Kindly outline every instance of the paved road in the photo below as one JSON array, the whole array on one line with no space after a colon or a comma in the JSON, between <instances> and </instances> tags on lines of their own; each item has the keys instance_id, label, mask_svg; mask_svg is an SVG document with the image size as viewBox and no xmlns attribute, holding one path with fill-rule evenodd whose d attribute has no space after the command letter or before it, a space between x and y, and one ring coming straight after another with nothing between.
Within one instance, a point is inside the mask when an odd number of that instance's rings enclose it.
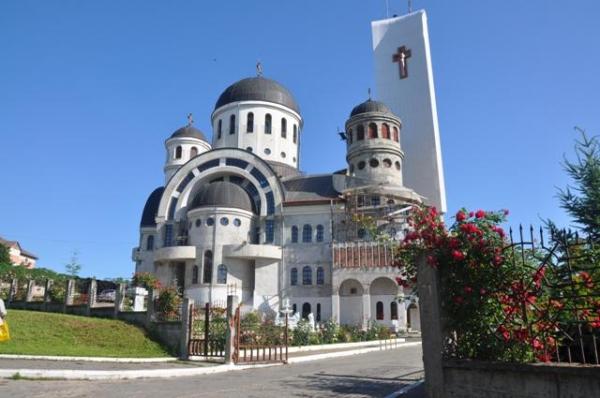
<instances>
[{"instance_id":1,"label":"paved road","mask_svg":"<svg viewBox=\"0 0 600 398\"><path fill-rule=\"evenodd\" d=\"M162 397L239 397L262 398L299 397L382 397L422 377L421 346L413 346L392 350L292 365L237 371L219 374L183 378L112 381L48 381L0 380L0 397L20 398L83 397L105 398L126 397L139 398Z\"/></svg>"}]
</instances>

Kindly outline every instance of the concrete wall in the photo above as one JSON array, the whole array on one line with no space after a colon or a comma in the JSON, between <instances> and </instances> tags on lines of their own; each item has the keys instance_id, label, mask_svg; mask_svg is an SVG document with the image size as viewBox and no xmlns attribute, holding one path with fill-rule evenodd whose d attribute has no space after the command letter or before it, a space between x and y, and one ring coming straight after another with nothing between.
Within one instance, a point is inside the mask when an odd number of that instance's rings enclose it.
<instances>
[{"instance_id":1,"label":"concrete wall","mask_svg":"<svg viewBox=\"0 0 600 398\"><path fill-rule=\"evenodd\" d=\"M445 397L452 398L504 398L508 397L521 398L555 398L578 397L600 397L600 367L554 364L516 364L467 361L446 361L443 368Z\"/></svg>"},{"instance_id":2,"label":"concrete wall","mask_svg":"<svg viewBox=\"0 0 600 398\"><path fill-rule=\"evenodd\" d=\"M169 347L172 351L178 352L179 350L180 339L182 330L182 322L153 322L150 327L150 332L156 336L162 343Z\"/></svg>"}]
</instances>

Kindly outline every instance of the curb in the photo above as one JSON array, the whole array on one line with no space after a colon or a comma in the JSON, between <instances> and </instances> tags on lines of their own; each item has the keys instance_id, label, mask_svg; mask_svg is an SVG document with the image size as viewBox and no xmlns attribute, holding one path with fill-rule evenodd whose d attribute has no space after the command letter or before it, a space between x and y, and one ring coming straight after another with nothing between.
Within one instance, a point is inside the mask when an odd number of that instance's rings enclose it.
<instances>
[{"instance_id":1,"label":"curb","mask_svg":"<svg viewBox=\"0 0 600 398\"><path fill-rule=\"evenodd\" d=\"M124 358L102 357L88 357L66 356L48 356L26 355L0 354L0 359L15 359L38 360L63 361L101 362L130 363L161 363L177 361L179 360L179 358L173 357L145 358Z\"/></svg>"},{"instance_id":2,"label":"curb","mask_svg":"<svg viewBox=\"0 0 600 398\"><path fill-rule=\"evenodd\" d=\"M423 381L420 381L413 383L404 387L397 391L392 393L385 397L386 398L398 398L412 390L418 387L424 383Z\"/></svg>"},{"instance_id":3,"label":"curb","mask_svg":"<svg viewBox=\"0 0 600 398\"><path fill-rule=\"evenodd\" d=\"M389 346L393 348L394 346L402 344L406 342L406 338L398 338L394 339L365 341L363 342L343 343L324 344L318 345L296 346L288 347L288 353L305 352L316 351L335 350L341 348L367 347L376 346L386 347Z\"/></svg>"},{"instance_id":4,"label":"curb","mask_svg":"<svg viewBox=\"0 0 600 398\"><path fill-rule=\"evenodd\" d=\"M0 369L0 378L10 378L18 373L21 378L42 379L89 380L116 380L150 378L165 378L194 376L227 372L233 371L278 366L284 365L282 363L273 363L269 364L241 365L220 365L209 367L166 369L136 370L57 370L35 369ZM367 348L322 354L310 355L288 359L288 364L300 363L305 362L360 354L383 350L379 347ZM422 344L419 342L412 342L410 343L404 343L389 349L396 349L413 346Z\"/></svg>"}]
</instances>

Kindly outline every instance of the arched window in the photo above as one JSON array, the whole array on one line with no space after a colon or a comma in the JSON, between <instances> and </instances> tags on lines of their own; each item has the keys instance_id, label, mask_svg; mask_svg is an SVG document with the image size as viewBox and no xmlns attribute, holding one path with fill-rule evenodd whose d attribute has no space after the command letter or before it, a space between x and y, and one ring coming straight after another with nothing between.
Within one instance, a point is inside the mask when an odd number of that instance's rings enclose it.
<instances>
[{"instance_id":1,"label":"arched window","mask_svg":"<svg viewBox=\"0 0 600 398\"><path fill-rule=\"evenodd\" d=\"M227 269L226 265L222 264L218 266L217 277L217 283L222 284L226 284L227 282Z\"/></svg>"},{"instance_id":2,"label":"arched window","mask_svg":"<svg viewBox=\"0 0 600 398\"><path fill-rule=\"evenodd\" d=\"M293 126L293 143L296 144L297 142L297 126L295 123Z\"/></svg>"},{"instance_id":3,"label":"arched window","mask_svg":"<svg viewBox=\"0 0 600 398\"><path fill-rule=\"evenodd\" d=\"M291 229L291 239L292 243L297 243L298 241L298 227L296 226L292 226Z\"/></svg>"},{"instance_id":4,"label":"arched window","mask_svg":"<svg viewBox=\"0 0 600 398\"><path fill-rule=\"evenodd\" d=\"M393 129L393 140L397 142L399 142L399 135L398 128L394 126Z\"/></svg>"},{"instance_id":5,"label":"arched window","mask_svg":"<svg viewBox=\"0 0 600 398\"><path fill-rule=\"evenodd\" d=\"M192 271L192 284L196 284L198 283L199 273L199 267L196 265L194 265Z\"/></svg>"},{"instance_id":6,"label":"arched window","mask_svg":"<svg viewBox=\"0 0 600 398\"><path fill-rule=\"evenodd\" d=\"M316 277L316 281L317 285L323 285L324 283L324 268L322 267L318 267L317 270Z\"/></svg>"},{"instance_id":7,"label":"arched window","mask_svg":"<svg viewBox=\"0 0 600 398\"><path fill-rule=\"evenodd\" d=\"M384 318L384 307L383 302L379 301L376 304L376 319L379 320L383 320Z\"/></svg>"},{"instance_id":8,"label":"arched window","mask_svg":"<svg viewBox=\"0 0 600 398\"><path fill-rule=\"evenodd\" d=\"M304 303L302 307L302 317L303 319L307 319L309 314L311 313L311 307L310 303Z\"/></svg>"},{"instance_id":9,"label":"arched window","mask_svg":"<svg viewBox=\"0 0 600 398\"><path fill-rule=\"evenodd\" d=\"M281 121L281 136L282 138L286 138L287 134L287 120L284 118L282 118Z\"/></svg>"},{"instance_id":10,"label":"arched window","mask_svg":"<svg viewBox=\"0 0 600 398\"><path fill-rule=\"evenodd\" d=\"M302 270L302 273L303 285L311 285L312 283L312 270L310 266L304 266Z\"/></svg>"},{"instance_id":11,"label":"arched window","mask_svg":"<svg viewBox=\"0 0 600 398\"><path fill-rule=\"evenodd\" d=\"M292 286L296 286L298 281L298 271L295 267L291 269L290 278L290 285Z\"/></svg>"},{"instance_id":12,"label":"arched window","mask_svg":"<svg viewBox=\"0 0 600 398\"><path fill-rule=\"evenodd\" d=\"M293 304L292 307L292 314L295 314L297 311L297 304Z\"/></svg>"},{"instance_id":13,"label":"arched window","mask_svg":"<svg viewBox=\"0 0 600 398\"><path fill-rule=\"evenodd\" d=\"M154 237L153 235L149 235L147 238L146 250L151 251L154 249Z\"/></svg>"},{"instance_id":14,"label":"arched window","mask_svg":"<svg viewBox=\"0 0 600 398\"><path fill-rule=\"evenodd\" d=\"M352 144L353 140L353 133L352 129L349 129L347 133L347 136L348 144Z\"/></svg>"},{"instance_id":15,"label":"arched window","mask_svg":"<svg viewBox=\"0 0 600 398\"><path fill-rule=\"evenodd\" d=\"M252 133L254 129L254 114L251 112L250 111L247 115L247 124L246 129L247 133Z\"/></svg>"},{"instance_id":16,"label":"arched window","mask_svg":"<svg viewBox=\"0 0 600 398\"><path fill-rule=\"evenodd\" d=\"M271 114L266 114L265 117L265 134L271 134L272 130L272 118Z\"/></svg>"},{"instance_id":17,"label":"arched window","mask_svg":"<svg viewBox=\"0 0 600 398\"><path fill-rule=\"evenodd\" d=\"M181 146L177 146L176 149L175 153L175 157L176 159L180 159L182 156L182 148Z\"/></svg>"},{"instance_id":18,"label":"arched window","mask_svg":"<svg viewBox=\"0 0 600 398\"><path fill-rule=\"evenodd\" d=\"M236 122L236 118L235 115L232 114L230 117L229 130L229 134L235 134L236 126L235 127Z\"/></svg>"},{"instance_id":19,"label":"arched window","mask_svg":"<svg viewBox=\"0 0 600 398\"><path fill-rule=\"evenodd\" d=\"M217 139L221 139L222 133L222 120L220 119L218 120L217 135Z\"/></svg>"},{"instance_id":20,"label":"arched window","mask_svg":"<svg viewBox=\"0 0 600 398\"><path fill-rule=\"evenodd\" d=\"M319 242L323 242L324 238L324 229L323 225L317 225L316 230L316 241Z\"/></svg>"},{"instance_id":21,"label":"arched window","mask_svg":"<svg viewBox=\"0 0 600 398\"><path fill-rule=\"evenodd\" d=\"M369 139L378 138L378 136L377 125L374 123L370 123L368 126L368 135Z\"/></svg>"},{"instance_id":22,"label":"arched window","mask_svg":"<svg viewBox=\"0 0 600 398\"><path fill-rule=\"evenodd\" d=\"M383 123L382 126L381 130L382 134L382 138L386 139L390 139L390 135L389 126L387 123Z\"/></svg>"},{"instance_id":23,"label":"arched window","mask_svg":"<svg viewBox=\"0 0 600 398\"><path fill-rule=\"evenodd\" d=\"M395 301L390 304L391 314L391 319L393 320L397 320L398 318L397 304Z\"/></svg>"},{"instance_id":24,"label":"arched window","mask_svg":"<svg viewBox=\"0 0 600 398\"><path fill-rule=\"evenodd\" d=\"M357 138L356 136L357 141L364 140L364 126L362 125L358 125L357 128Z\"/></svg>"},{"instance_id":25,"label":"arched window","mask_svg":"<svg viewBox=\"0 0 600 398\"><path fill-rule=\"evenodd\" d=\"M190 158L192 158L196 156L197 156L198 152L197 146L196 148L195 146L191 148L190 153Z\"/></svg>"},{"instance_id":26,"label":"arched window","mask_svg":"<svg viewBox=\"0 0 600 398\"><path fill-rule=\"evenodd\" d=\"M316 308L316 315L315 320L318 322L322 321L321 320L321 304L319 303L317 303Z\"/></svg>"},{"instance_id":27,"label":"arched window","mask_svg":"<svg viewBox=\"0 0 600 398\"><path fill-rule=\"evenodd\" d=\"M308 243L312 242L312 229L311 225L305 224L303 227L303 233L302 240L304 243Z\"/></svg>"},{"instance_id":28,"label":"arched window","mask_svg":"<svg viewBox=\"0 0 600 398\"><path fill-rule=\"evenodd\" d=\"M213 257L212 251L208 250L206 250L204 256L204 262L203 283L211 283L212 279Z\"/></svg>"}]
</instances>

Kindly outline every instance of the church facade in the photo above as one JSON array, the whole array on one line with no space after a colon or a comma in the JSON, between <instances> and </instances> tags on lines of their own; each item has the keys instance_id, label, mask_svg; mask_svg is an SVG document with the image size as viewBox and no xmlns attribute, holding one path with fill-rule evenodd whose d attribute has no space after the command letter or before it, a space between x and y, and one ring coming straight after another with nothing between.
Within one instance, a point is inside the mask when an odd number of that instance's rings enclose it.
<instances>
[{"instance_id":1,"label":"church facade","mask_svg":"<svg viewBox=\"0 0 600 398\"><path fill-rule=\"evenodd\" d=\"M416 204L422 203L424 198L404 184L403 122L386 104L370 99L351 109L342 136L346 143L346 167L342 170L316 175L305 175L299 170L303 123L300 108L293 95L280 83L259 74L255 77L243 79L226 88L218 98L211 116L212 141L190 122L166 139L165 183L150 194L144 207L140 225L140 245L132 250L137 272L149 272L157 275L163 285L176 285L183 295L201 303L224 303L228 294L238 295L243 306L274 315L285 302L304 317L312 313L317 321L332 319L342 324L366 325L373 321L399 329L419 329L418 312L414 300L403 299L408 293L395 283L394 243L406 234L406 213Z\"/></svg>"}]
</instances>

